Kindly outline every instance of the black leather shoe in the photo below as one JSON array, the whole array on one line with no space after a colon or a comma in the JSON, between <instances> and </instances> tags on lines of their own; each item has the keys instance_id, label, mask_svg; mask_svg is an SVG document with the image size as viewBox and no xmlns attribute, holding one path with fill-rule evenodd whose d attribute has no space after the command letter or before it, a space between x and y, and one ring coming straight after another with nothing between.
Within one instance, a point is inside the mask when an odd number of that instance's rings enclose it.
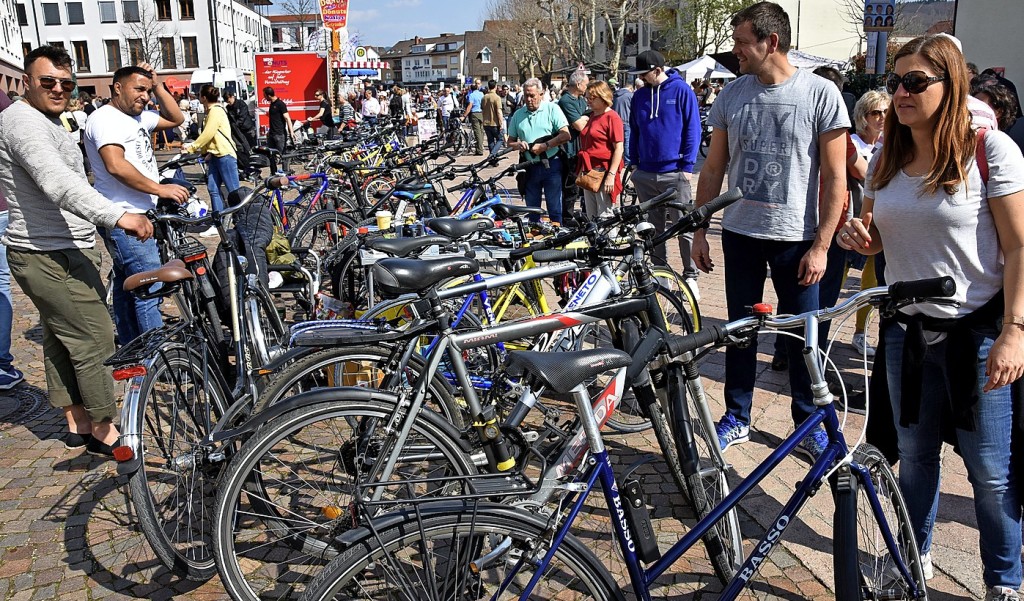
<instances>
[{"instance_id":1,"label":"black leather shoe","mask_svg":"<svg viewBox=\"0 0 1024 601\"><path fill-rule=\"evenodd\" d=\"M87 446L92 439L91 434L68 433L64 439L64 445L67 450L78 450Z\"/></svg>"},{"instance_id":2,"label":"black leather shoe","mask_svg":"<svg viewBox=\"0 0 1024 601\"><path fill-rule=\"evenodd\" d=\"M108 459L113 459L113 447L95 438L91 438L87 444L86 447L87 452L92 455Z\"/></svg>"},{"instance_id":3,"label":"black leather shoe","mask_svg":"<svg viewBox=\"0 0 1024 601\"><path fill-rule=\"evenodd\" d=\"M771 365L771 369L775 371L784 371L788 370L789 366L789 361L787 356L783 355L776 355L773 359Z\"/></svg>"}]
</instances>

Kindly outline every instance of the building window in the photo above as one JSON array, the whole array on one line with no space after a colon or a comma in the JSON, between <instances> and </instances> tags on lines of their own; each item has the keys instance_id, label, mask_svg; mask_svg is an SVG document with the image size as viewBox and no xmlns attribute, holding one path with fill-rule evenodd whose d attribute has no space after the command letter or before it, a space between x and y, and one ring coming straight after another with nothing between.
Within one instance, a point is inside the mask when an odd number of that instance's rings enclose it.
<instances>
[{"instance_id":1,"label":"building window","mask_svg":"<svg viewBox=\"0 0 1024 601\"><path fill-rule=\"evenodd\" d=\"M123 0L124 22L129 23L141 22L139 7L139 4L137 0Z\"/></svg>"},{"instance_id":2,"label":"building window","mask_svg":"<svg viewBox=\"0 0 1024 601\"><path fill-rule=\"evenodd\" d=\"M43 19L44 25L50 26L57 25L61 25L59 6L57 3L42 3Z\"/></svg>"},{"instance_id":3,"label":"building window","mask_svg":"<svg viewBox=\"0 0 1024 601\"><path fill-rule=\"evenodd\" d=\"M449 63L455 65L459 63L459 57L457 56L453 56L449 58Z\"/></svg>"},{"instance_id":4,"label":"building window","mask_svg":"<svg viewBox=\"0 0 1024 601\"><path fill-rule=\"evenodd\" d=\"M160 42L162 63L162 67L166 69L177 69L174 39L169 37L167 38L160 38Z\"/></svg>"},{"instance_id":5,"label":"building window","mask_svg":"<svg viewBox=\"0 0 1024 601\"><path fill-rule=\"evenodd\" d=\"M16 10L18 22L19 26L27 26L29 25L26 8L25 4L19 2L16 6Z\"/></svg>"},{"instance_id":6,"label":"building window","mask_svg":"<svg viewBox=\"0 0 1024 601\"><path fill-rule=\"evenodd\" d=\"M144 62L149 62L150 57L146 56L143 47L142 40L138 38L130 38L126 40L128 45L128 56L129 64L135 65Z\"/></svg>"},{"instance_id":7,"label":"building window","mask_svg":"<svg viewBox=\"0 0 1024 601\"><path fill-rule=\"evenodd\" d=\"M156 4L157 6L157 19L161 21L168 21L172 20L171 0L157 0Z\"/></svg>"},{"instance_id":8,"label":"building window","mask_svg":"<svg viewBox=\"0 0 1024 601\"><path fill-rule=\"evenodd\" d=\"M106 61L107 71L113 72L122 67L122 58L119 40L105 40L104 43L106 55Z\"/></svg>"},{"instance_id":9,"label":"building window","mask_svg":"<svg viewBox=\"0 0 1024 601\"><path fill-rule=\"evenodd\" d=\"M31 44L27 42L23 42L22 46L23 52L23 56L27 55L32 49L32 48Z\"/></svg>"},{"instance_id":10,"label":"building window","mask_svg":"<svg viewBox=\"0 0 1024 601\"><path fill-rule=\"evenodd\" d=\"M48 45L53 47L57 47L62 49L66 48L64 42L60 41L50 41L52 42L48 42Z\"/></svg>"},{"instance_id":11,"label":"building window","mask_svg":"<svg viewBox=\"0 0 1024 601\"><path fill-rule=\"evenodd\" d=\"M191 20L195 19L195 16L193 0L179 0L179 11L180 19L185 20Z\"/></svg>"},{"instance_id":12,"label":"building window","mask_svg":"<svg viewBox=\"0 0 1024 601\"><path fill-rule=\"evenodd\" d=\"M198 58L197 41L197 37L182 37L184 68L198 68L199 64Z\"/></svg>"},{"instance_id":13,"label":"building window","mask_svg":"<svg viewBox=\"0 0 1024 601\"><path fill-rule=\"evenodd\" d=\"M488 47L484 47L480 53L480 57L481 63L485 64L489 64L491 61L491 52Z\"/></svg>"},{"instance_id":14,"label":"building window","mask_svg":"<svg viewBox=\"0 0 1024 601\"><path fill-rule=\"evenodd\" d=\"M114 1L105 0L98 2L99 7L100 21L102 23L116 23L117 21L116 6Z\"/></svg>"},{"instance_id":15,"label":"building window","mask_svg":"<svg viewBox=\"0 0 1024 601\"><path fill-rule=\"evenodd\" d=\"M81 2L67 2L66 7L68 18L68 24L73 25L85 24L83 6Z\"/></svg>"},{"instance_id":16,"label":"building window","mask_svg":"<svg viewBox=\"0 0 1024 601\"><path fill-rule=\"evenodd\" d=\"M453 77L457 77L458 75L458 70L456 69L450 69L450 76Z\"/></svg>"},{"instance_id":17,"label":"building window","mask_svg":"<svg viewBox=\"0 0 1024 601\"><path fill-rule=\"evenodd\" d=\"M82 73L86 73L90 72L90 65L88 47L87 41L72 41L77 72Z\"/></svg>"}]
</instances>

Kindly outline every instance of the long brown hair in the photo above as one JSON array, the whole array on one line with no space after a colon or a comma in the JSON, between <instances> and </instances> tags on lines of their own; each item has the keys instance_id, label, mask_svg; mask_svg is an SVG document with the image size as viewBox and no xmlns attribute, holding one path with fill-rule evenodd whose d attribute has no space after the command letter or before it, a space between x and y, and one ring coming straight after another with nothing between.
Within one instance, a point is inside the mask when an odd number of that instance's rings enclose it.
<instances>
[{"instance_id":1,"label":"long brown hair","mask_svg":"<svg viewBox=\"0 0 1024 601\"><path fill-rule=\"evenodd\" d=\"M944 95L938 108L938 118L931 141L934 159L925 176L924 191L933 195L941 185L947 194L955 193L960 183L966 181L968 165L975 155L975 134L971 127L971 120L967 105L969 82L964 57L950 38L943 35L931 35L916 38L904 45L894 57L894 61L906 56L917 54L929 62L937 75L947 77L944 87ZM915 148L910 128L899 123L893 105L886 115L882 152L872 180L872 190L883 189L901 169L915 159Z\"/></svg>"}]
</instances>

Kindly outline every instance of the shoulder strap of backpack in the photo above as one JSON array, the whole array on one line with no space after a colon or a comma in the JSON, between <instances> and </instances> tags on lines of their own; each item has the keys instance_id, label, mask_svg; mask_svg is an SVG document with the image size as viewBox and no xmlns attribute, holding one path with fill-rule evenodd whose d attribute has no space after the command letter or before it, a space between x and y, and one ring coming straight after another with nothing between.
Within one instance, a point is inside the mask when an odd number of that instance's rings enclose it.
<instances>
[{"instance_id":1,"label":"shoulder strap of backpack","mask_svg":"<svg viewBox=\"0 0 1024 601\"><path fill-rule=\"evenodd\" d=\"M984 141L985 135L988 130L987 128L980 128L976 133L976 160L983 183L987 186L989 179L989 168Z\"/></svg>"},{"instance_id":2,"label":"shoulder strap of backpack","mask_svg":"<svg viewBox=\"0 0 1024 601\"><path fill-rule=\"evenodd\" d=\"M238 155L238 149L231 137L226 135L218 127L217 133L226 139L231 146L232 150ZM225 112L225 116L228 120L230 130L231 126L231 122L230 117L228 113L225 108L219 105L214 105L214 107L219 108Z\"/></svg>"}]
</instances>

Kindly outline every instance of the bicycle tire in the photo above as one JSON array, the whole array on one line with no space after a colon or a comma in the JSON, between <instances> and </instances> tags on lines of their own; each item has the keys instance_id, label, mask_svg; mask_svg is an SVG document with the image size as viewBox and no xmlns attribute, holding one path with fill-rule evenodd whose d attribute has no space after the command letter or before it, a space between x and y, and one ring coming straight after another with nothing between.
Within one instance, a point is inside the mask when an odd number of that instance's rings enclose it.
<instances>
[{"instance_id":1,"label":"bicycle tire","mask_svg":"<svg viewBox=\"0 0 1024 601\"><path fill-rule=\"evenodd\" d=\"M275 598L294 598L327 560L344 549L335 537L352 528L359 519L352 497L360 480L360 467L373 454L380 458L388 449L389 433L379 437L356 435L355 430L386 424L397 406L398 397L374 401L346 398L342 388L335 398L285 413L263 426L245 442L228 465L216 498L213 550L224 587L235 600L260 601L272 593ZM436 455L436 459L398 461L396 476L409 479L436 476L471 476L477 472L457 438L459 432L428 411L416 416L408 444ZM455 491L457 485L424 486L408 493L434 495Z\"/></svg>"},{"instance_id":2,"label":"bicycle tire","mask_svg":"<svg viewBox=\"0 0 1024 601\"><path fill-rule=\"evenodd\" d=\"M725 461L718 446L718 439L708 406L697 406L696 395L687 389L683 381L683 370L697 370L695 365L681 366L674 363L667 368L669 413L681 459L681 467L685 477L686 495L699 520L704 518L731 493L728 478L729 466ZM702 538L717 577L724 584L728 584L744 561L743 542L737 507L733 507ZM701 385L698 377L695 385Z\"/></svg>"},{"instance_id":3,"label":"bicycle tire","mask_svg":"<svg viewBox=\"0 0 1024 601\"><path fill-rule=\"evenodd\" d=\"M162 348L143 380L139 397L145 407L139 413L135 431L142 433L142 465L128 478L131 500L142 531L157 557L170 571L195 581L206 581L216 572L209 544L213 526L210 521L214 487L220 470L218 464L203 464L199 444L227 406L224 388L213 372L203 373L211 367L196 350L173 342ZM182 508L183 498L191 504Z\"/></svg>"},{"instance_id":4,"label":"bicycle tire","mask_svg":"<svg viewBox=\"0 0 1024 601\"><path fill-rule=\"evenodd\" d=\"M272 349L280 347L284 340L286 329L271 297L261 283L254 287L248 285L243 303L244 317L247 323L249 342L255 358L260 362L252 368L267 364L271 359Z\"/></svg>"},{"instance_id":5,"label":"bicycle tire","mask_svg":"<svg viewBox=\"0 0 1024 601\"><path fill-rule=\"evenodd\" d=\"M918 547L898 482L883 454L875 447L865 444L856 449L852 464L865 468L866 476L851 469L848 489L837 491L833 534L835 589L837 601L859 601L867 599L927 599L927 590ZM871 505L871 500L862 477L868 477L883 511L886 522L917 588L924 596L911 595L909 584L900 573L888 551Z\"/></svg>"},{"instance_id":6,"label":"bicycle tire","mask_svg":"<svg viewBox=\"0 0 1024 601\"><path fill-rule=\"evenodd\" d=\"M296 225L287 237L291 246L295 248L307 248L317 252L320 256L324 256L340 242L347 234L355 229L356 223L353 219L345 214L332 209L325 209L313 213Z\"/></svg>"},{"instance_id":7,"label":"bicycle tire","mask_svg":"<svg viewBox=\"0 0 1024 601\"><path fill-rule=\"evenodd\" d=\"M287 397L318 388L352 385L359 386L369 386L378 382L383 375L378 375L372 366L386 364L396 352L394 347L383 345L360 345L320 349L309 349L309 354L293 360L279 372L274 374L257 399L254 413L261 411ZM462 411L454 399L453 392L443 377L435 374L430 385L425 407L443 417L458 428L463 427ZM414 355L410 359L408 367L411 376L414 380L425 371L425 363L421 357Z\"/></svg>"},{"instance_id":8,"label":"bicycle tire","mask_svg":"<svg viewBox=\"0 0 1024 601\"><path fill-rule=\"evenodd\" d=\"M677 296L684 308L683 314L688 318L692 333L700 330L702 325L702 317L699 304L691 289L684 279L673 269L666 265L652 267L652 274L658 281L659 285Z\"/></svg>"},{"instance_id":9,"label":"bicycle tire","mask_svg":"<svg viewBox=\"0 0 1024 601\"><path fill-rule=\"evenodd\" d=\"M374 533L333 560L311 583L304 598L308 601L325 601L338 598L372 599L395 598L388 595L400 586L405 598L427 601L460 598L518 599L533 573L531 569L548 549L550 533L542 519L522 509L492 504L450 503L450 509L428 507L417 513L410 512L405 521L380 533ZM599 601L617 601L625 598L610 573L581 540L569 533L562 541L547 572L531 594L529 599L593 599ZM471 575L469 562L487 557L489 553L499 553L477 573ZM499 589L511 567L523 568L504 591ZM375 576L382 580L383 590L373 590ZM399 582L386 581L396 576ZM432 562L428 554L435 555Z\"/></svg>"}]
</instances>

